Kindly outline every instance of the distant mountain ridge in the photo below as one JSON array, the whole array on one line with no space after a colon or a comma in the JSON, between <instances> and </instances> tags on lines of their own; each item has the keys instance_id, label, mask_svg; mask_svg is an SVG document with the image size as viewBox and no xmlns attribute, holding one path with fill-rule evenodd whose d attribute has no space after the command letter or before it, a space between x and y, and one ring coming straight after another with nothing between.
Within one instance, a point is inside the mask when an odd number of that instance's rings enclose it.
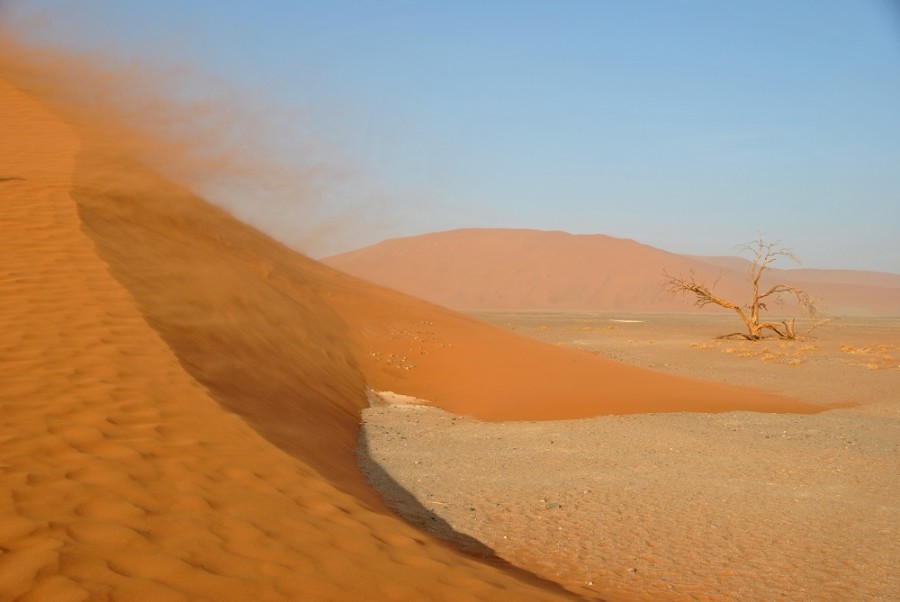
<instances>
[{"instance_id":1,"label":"distant mountain ridge","mask_svg":"<svg viewBox=\"0 0 900 602\"><path fill-rule=\"evenodd\" d=\"M788 278L793 281L815 283L832 283L839 282L843 284L892 288L900 288L900 274L865 270L804 268L800 267L793 268L775 267L770 268L772 274L778 274L781 279ZM745 273L750 269L751 261L743 257L733 256L687 256L699 261Z\"/></svg>"},{"instance_id":2,"label":"distant mountain ridge","mask_svg":"<svg viewBox=\"0 0 900 602\"><path fill-rule=\"evenodd\" d=\"M675 254L640 243L601 234L577 235L564 232L521 229L472 229L438 232L389 240L322 260L326 264L356 276L452 308L468 310L616 310L676 312L693 311L692 298L673 297L665 288L663 272L685 275L691 271L710 283L717 281L716 292L738 303L747 300L749 261L739 257L700 257ZM764 281L794 284L823 299L829 315L900 315L900 274L847 270L784 269L790 262L783 262L780 268L773 267Z\"/></svg>"}]
</instances>

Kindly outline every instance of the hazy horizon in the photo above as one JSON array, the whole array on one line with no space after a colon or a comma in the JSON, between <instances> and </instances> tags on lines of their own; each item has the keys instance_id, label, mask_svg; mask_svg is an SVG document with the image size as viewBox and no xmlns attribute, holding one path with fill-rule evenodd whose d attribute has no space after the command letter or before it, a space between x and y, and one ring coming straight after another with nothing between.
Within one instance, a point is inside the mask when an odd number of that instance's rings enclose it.
<instances>
[{"instance_id":1,"label":"hazy horizon","mask_svg":"<svg viewBox=\"0 0 900 602\"><path fill-rule=\"evenodd\" d=\"M423 3L405 0L382 2L261 2L225 6L205 0L189 3L38 0L0 3L0 29L37 48L48 47L113 65L120 71L152 74L153 93L176 102L201 102L216 108L222 140L195 142L214 156L219 145L246 154L241 165L272 163L279 178L247 176L238 186L230 173L204 177L198 191L276 237L318 258L392 238L466 227L532 228L627 238L674 253L713 256L734 254L737 245L762 235L793 249L806 267L900 272L900 86L900 12L890 1L830 2L719 2Z\"/></svg>"}]
</instances>

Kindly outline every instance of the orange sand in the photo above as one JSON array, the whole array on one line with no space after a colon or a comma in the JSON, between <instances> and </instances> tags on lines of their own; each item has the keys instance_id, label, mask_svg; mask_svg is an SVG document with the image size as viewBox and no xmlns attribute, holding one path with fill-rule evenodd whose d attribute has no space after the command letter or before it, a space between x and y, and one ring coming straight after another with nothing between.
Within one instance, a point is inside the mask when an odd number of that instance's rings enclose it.
<instances>
[{"instance_id":1,"label":"orange sand","mask_svg":"<svg viewBox=\"0 0 900 602\"><path fill-rule=\"evenodd\" d=\"M124 157L100 151L72 125L4 79L0 81L0 197L2 201L0 342L0 599L46 600L329 599L553 600L567 593L522 572L466 557L407 525L388 511L360 476L353 456L366 386L433 399L442 408L490 419L539 419L627 412L748 409L812 411L814 407L776 396L629 368L585 353L545 345L349 277L297 254Z\"/></svg>"},{"instance_id":2,"label":"orange sand","mask_svg":"<svg viewBox=\"0 0 900 602\"><path fill-rule=\"evenodd\" d=\"M363 379L339 341L341 323L316 303L293 299L264 312L244 305L259 281L240 282L241 271L216 273L227 260L206 266L191 248L159 250L153 261L186 275L185 289L161 287L156 312L182 324L192 349L173 349L172 331L160 335L141 298L118 283L88 236L70 194L80 144L69 127L9 84L0 81L0 161L3 207L0 243L3 301L0 317L4 337L0 353L0 470L0 599L8 600L387 599L553 599L559 595L447 549L388 513L358 475L352 453L360 408L364 404ZM165 236L169 223L147 223ZM239 406L247 421L221 408ZM203 365L188 365L193 349ZM188 370L207 376L206 388ZM129 242L137 249L148 250L138 238ZM291 306L292 317L277 313ZM274 377L274 385L254 389ZM221 285L204 290L211 280Z\"/></svg>"},{"instance_id":3,"label":"orange sand","mask_svg":"<svg viewBox=\"0 0 900 602\"><path fill-rule=\"evenodd\" d=\"M612 414L683 411L721 412L741 409L748 410L807 413L821 411L821 407L754 390L672 376L616 362L582 351L543 343L389 291L370 289L369 294L337 295L333 303L351 325L364 351L359 361L373 389L391 391L428 400L445 410L486 420L536 420L567 419Z\"/></svg>"}]
</instances>

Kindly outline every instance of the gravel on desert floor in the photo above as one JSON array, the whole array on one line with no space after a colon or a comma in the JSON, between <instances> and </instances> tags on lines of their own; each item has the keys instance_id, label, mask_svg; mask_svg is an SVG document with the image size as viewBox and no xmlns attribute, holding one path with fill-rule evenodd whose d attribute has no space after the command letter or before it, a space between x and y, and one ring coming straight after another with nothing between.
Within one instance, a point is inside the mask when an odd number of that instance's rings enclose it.
<instances>
[{"instance_id":1,"label":"gravel on desert floor","mask_svg":"<svg viewBox=\"0 0 900 602\"><path fill-rule=\"evenodd\" d=\"M588 598L643 600L890 600L900 588L896 567L900 556L900 376L895 359L900 330L896 320L862 319L837 321L812 341L747 343L714 340L710 335L730 323L722 316L629 316L624 323L604 315L559 314L507 314L487 316L495 322L553 342L577 346L634 363L701 378L755 386L804 399L856 405L809 415L746 412L642 414L564 421L489 423L451 414L412 399L388 394L373 397L373 408L364 411L360 451L362 470L391 507L415 525L452 541L473 554L495 555Z\"/></svg>"}]
</instances>

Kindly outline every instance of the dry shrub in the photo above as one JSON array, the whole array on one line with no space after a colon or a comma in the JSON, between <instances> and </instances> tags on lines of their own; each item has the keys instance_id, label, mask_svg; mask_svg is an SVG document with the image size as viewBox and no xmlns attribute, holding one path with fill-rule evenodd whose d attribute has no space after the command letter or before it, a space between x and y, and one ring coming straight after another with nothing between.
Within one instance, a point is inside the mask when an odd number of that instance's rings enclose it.
<instances>
[{"instance_id":1,"label":"dry shrub","mask_svg":"<svg viewBox=\"0 0 900 602\"><path fill-rule=\"evenodd\" d=\"M792 341L780 342L777 348L767 346L758 350L753 343L743 342L737 347L728 347L720 350L724 353L747 359L757 359L761 362L783 364L791 366L796 366L807 362L809 357L818 349L815 344L806 344L796 347ZM693 344L692 347L709 349L714 347L701 344Z\"/></svg>"},{"instance_id":2,"label":"dry shrub","mask_svg":"<svg viewBox=\"0 0 900 602\"><path fill-rule=\"evenodd\" d=\"M858 357L857 362L850 359L844 359L845 363L853 365L863 366L870 370L899 369L898 361L895 356L897 349L897 345L887 344L882 344L859 347L849 344L842 344L839 349L845 354Z\"/></svg>"}]
</instances>

